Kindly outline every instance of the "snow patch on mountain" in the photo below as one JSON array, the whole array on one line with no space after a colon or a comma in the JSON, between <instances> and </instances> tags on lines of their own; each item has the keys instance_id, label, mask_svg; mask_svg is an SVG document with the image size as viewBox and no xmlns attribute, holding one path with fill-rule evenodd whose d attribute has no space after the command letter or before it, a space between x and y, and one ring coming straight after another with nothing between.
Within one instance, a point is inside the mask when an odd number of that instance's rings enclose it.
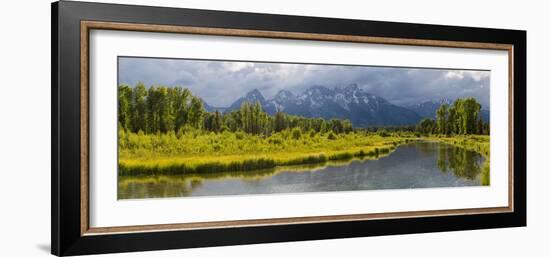
<instances>
[{"instance_id":1,"label":"snow patch on mountain","mask_svg":"<svg viewBox=\"0 0 550 257\"><path fill-rule=\"evenodd\" d=\"M259 102L268 114L273 115L277 112L281 111L293 115L297 115L310 118L339 119L349 119L355 126L360 127L379 125L410 125L415 124L420 120L420 116L411 110L401 107L392 104L385 99L368 93L356 84L340 87L330 88L318 85L313 86L298 94L294 94L287 90L281 90L272 99L265 99L259 90L255 89L249 92L244 96L235 101L231 106L226 109L226 113L237 109L246 101L253 103Z\"/></svg>"}]
</instances>

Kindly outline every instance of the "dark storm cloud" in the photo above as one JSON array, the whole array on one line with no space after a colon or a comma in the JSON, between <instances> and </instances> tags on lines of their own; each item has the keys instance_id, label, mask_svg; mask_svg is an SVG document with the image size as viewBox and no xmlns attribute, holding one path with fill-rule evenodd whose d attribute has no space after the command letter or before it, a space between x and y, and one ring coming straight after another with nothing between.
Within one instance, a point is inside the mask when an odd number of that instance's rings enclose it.
<instances>
[{"instance_id":1,"label":"dark storm cloud","mask_svg":"<svg viewBox=\"0 0 550 257\"><path fill-rule=\"evenodd\" d=\"M461 97L475 97L485 108L489 108L489 71L476 71L378 67L330 65L313 65L270 63L233 62L143 58L119 58L119 82L134 85L140 81L148 86L153 85L180 86L186 87L212 105L221 107L230 105L234 101L248 92L256 88L260 90L266 98L270 98L280 90L284 89L299 93L314 85L322 85L328 87L340 87L352 84L357 84L368 92L385 98L391 102L400 105L413 104L431 100L438 100L443 98L454 99Z\"/></svg>"}]
</instances>

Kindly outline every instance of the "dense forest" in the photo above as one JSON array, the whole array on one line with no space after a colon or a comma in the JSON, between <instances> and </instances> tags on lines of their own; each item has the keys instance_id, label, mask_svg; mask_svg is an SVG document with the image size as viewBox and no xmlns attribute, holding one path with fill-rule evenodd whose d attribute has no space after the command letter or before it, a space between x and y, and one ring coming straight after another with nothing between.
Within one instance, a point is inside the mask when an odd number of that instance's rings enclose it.
<instances>
[{"instance_id":1,"label":"dense forest","mask_svg":"<svg viewBox=\"0 0 550 257\"><path fill-rule=\"evenodd\" d=\"M456 99L452 105L442 104L436 112L436 119L423 119L417 126L417 131L427 134L458 135L481 134L488 135L490 130L489 123L484 123L480 115L481 105L473 98L467 98L463 99Z\"/></svg>"},{"instance_id":2,"label":"dense forest","mask_svg":"<svg viewBox=\"0 0 550 257\"><path fill-rule=\"evenodd\" d=\"M356 130L348 119L336 119L326 120L319 118L308 118L290 115L280 112L272 116L263 111L260 104L244 102L239 109L228 113L222 113L218 111L207 112L201 99L191 93L189 89L178 87L151 86L148 90L143 83L139 83L134 87L123 84L118 87L119 100L118 105L118 116L119 126L127 132L134 133L141 131L146 134L165 133L173 131L179 134L192 129L218 133L225 131L235 132L240 131L250 134L267 136L288 129L297 129L301 132L324 133L332 132L336 134L347 133ZM457 99L452 105L444 104L437 110L435 119L424 118L416 127L404 126L386 128L399 131L414 131L424 134L458 135L481 134L489 134L489 124L482 121L480 114L481 106L473 97L464 99ZM374 128L375 132L380 128Z\"/></svg>"},{"instance_id":3,"label":"dense forest","mask_svg":"<svg viewBox=\"0 0 550 257\"><path fill-rule=\"evenodd\" d=\"M302 131L313 131L319 133L326 133L331 131L338 134L352 131L353 127L349 120L336 119L328 120L317 118L307 118L290 115L278 111L273 117L263 111L259 103L252 103L244 102L239 110L226 113L222 113L218 111L207 112L201 99L193 94L187 89L176 87L152 86L148 90L140 83L133 88L127 85L119 85L119 92L118 116L120 126L127 131L135 133L141 131L146 134L173 132L183 133L190 129L203 130L213 132L229 131L234 132L241 131L251 134L268 136L275 132L296 128Z\"/></svg>"}]
</instances>

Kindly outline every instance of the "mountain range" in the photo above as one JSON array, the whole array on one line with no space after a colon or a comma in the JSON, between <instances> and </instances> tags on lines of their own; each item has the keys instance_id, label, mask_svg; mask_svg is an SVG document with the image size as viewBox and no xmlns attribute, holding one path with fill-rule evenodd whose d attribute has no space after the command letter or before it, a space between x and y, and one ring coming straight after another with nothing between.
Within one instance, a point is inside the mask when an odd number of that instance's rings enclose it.
<instances>
[{"instance_id":1,"label":"mountain range","mask_svg":"<svg viewBox=\"0 0 550 257\"><path fill-rule=\"evenodd\" d=\"M266 99L258 89L254 89L238 99L228 107L215 107L205 104L206 111L212 111L217 110L221 112L228 112L239 109L243 102L247 102L254 103L259 102L262 107L268 114L273 115L279 111L293 115L297 115L310 118L316 118L331 119L335 118L342 119L349 119L355 127L381 126L402 125L413 125L418 123L421 119L426 117L433 118L435 111L442 103L450 103L450 100L444 100L436 102L427 102L404 107L393 104L381 97L366 92L355 84L344 87L330 88L322 86L313 86L298 94L295 94L287 90L281 90L272 99Z\"/></svg>"}]
</instances>

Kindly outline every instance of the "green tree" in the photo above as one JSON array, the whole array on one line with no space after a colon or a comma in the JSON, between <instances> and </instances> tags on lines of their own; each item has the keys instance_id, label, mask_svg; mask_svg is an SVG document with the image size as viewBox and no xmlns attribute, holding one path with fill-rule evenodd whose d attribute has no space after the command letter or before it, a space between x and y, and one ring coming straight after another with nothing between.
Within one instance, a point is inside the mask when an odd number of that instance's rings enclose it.
<instances>
[{"instance_id":1,"label":"green tree","mask_svg":"<svg viewBox=\"0 0 550 257\"><path fill-rule=\"evenodd\" d=\"M480 115L481 105L473 98L467 98L463 99L456 99L451 107L445 104L440 106L436 112L435 126L431 127L431 133L448 134L446 135L455 134L483 134L487 133L488 123L486 126L481 119ZM428 128L430 121L422 120L417 127L417 131L424 133L428 133Z\"/></svg>"},{"instance_id":2,"label":"green tree","mask_svg":"<svg viewBox=\"0 0 550 257\"><path fill-rule=\"evenodd\" d=\"M448 124L447 126L448 118L448 107L450 107L446 104L442 104L438 109L436 112L436 117L437 133L443 134L447 134Z\"/></svg>"},{"instance_id":3,"label":"green tree","mask_svg":"<svg viewBox=\"0 0 550 257\"><path fill-rule=\"evenodd\" d=\"M121 126L124 130L132 130L132 114L133 110L132 103L132 90L129 85L123 84L118 87L118 121Z\"/></svg>"},{"instance_id":4,"label":"green tree","mask_svg":"<svg viewBox=\"0 0 550 257\"><path fill-rule=\"evenodd\" d=\"M263 114L262 108L259 102L257 102L253 105L252 110L252 133L255 134L260 134L263 128L263 123L264 121L262 113Z\"/></svg>"},{"instance_id":5,"label":"green tree","mask_svg":"<svg viewBox=\"0 0 550 257\"><path fill-rule=\"evenodd\" d=\"M143 83L139 82L134 88L132 94L132 103L133 111L131 112L132 118L132 131L137 132L141 131L145 132L147 127L147 91Z\"/></svg>"},{"instance_id":6,"label":"green tree","mask_svg":"<svg viewBox=\"0 0 550 257\"><path fill-rule=\"evenodd\" d=\"M348 133L353 131L353 127L351 121L347 119L346 119L342 121L342 128L344 133Z\"/></svg>"},{"instance_id":7,"label":"green tree","mask_svg":"<svg viewBox=\"0 0 550 257\"><path fill-rule=\"evenodd\" d=\"M339 134L344 132L344 128L343 123L341 120L335 119L334 119L330 120L330 121L333 133Z\"/></svg>"},{"instance_id":8,"label":"green tree","mask_svg":"<svg viewBox=\"0 0 550 257\"><path fill-rule=\"evenodd\" d=\"M221 113L217 110L214 112L213 119L213 125L214 131L219 132L221 131L223 124L223 118Z\"/></svg>"},{"instance_id":9,"label":"green tree","mask_svg":"<svg viewBox=\"0 0 550 257\"><path fill-rule=\"evenodd\" d=\"M478 118L476 130L476 134L483 134L483 120L480 118Z\"/></svg>"},{"instance_id":10,"label":"green tree","mask_svg":"<svg viewBox=\"0 0 550 257\"><path fill-rule=\"evenodd\" d=\"M182 89L178 87L174 89L174 98L175 96L174 103L174 126L176 131L185 126L188 120L188 110L189 112L188 100L191 96L191 92L187 89Z\"/></svg>"},{"instance_id":11,"label":"green tree","mask_svg":"<svg viewBox=\"0 0 550 257\"><path fill-rule=\"evenodd\" d=\"M323 120L320 125L320 127L319 132L322 133L327 133L329 131L329 127L326 121Z\"/></svg>"},{"instance_id":12,"label":"green tree","mask_svg":"<svg viewBox=\"0 0 550 257\"><path fill-rule=\"evenodd\" d=\"M457 116L456 109L453 105L452 107L450 107L448 111L447 122L447 133L448 135L456 133L458 133L457 126Z\"/></svg>"},{"instance_id":13,"label":"green tree","mask_svg":"<svg viewBox=\"0 0 550 257\"><path fill-rule=\"evenodd\" d=\"M277 132L279 132L287 128L285 114L279 111L275 114L274 129Z\"/></svg>"},{"instance_id":14,"label":"green tree","mask_svg":"<svg viewBox=\"0 0 550 257\"><path fill-rule=\"evenodd\" d=\"M467 98L465 99L458 99L454 102L454 106L457 114L458 134L476 134L476 125L481 106L474 98Z\"/></svg>"},{"instance_id":15,"label":"green tree","mask_svg":"<svg viewBox=\"0 0 550 257\"><path fill-rule=\"evenodd\" d=\"M473 98L468 98L464 100L463 107L463 112L464 110L463 117L463 125L465 130L465 134L475 134L477 131L477 124L479 113L481 109L481 105Z\"/></svg>"},{"instance_id":16,"label":"green tree","mask_svg":"<svg viewBox=\"0 0 550 257\"><path fill-rule=\"evenodd\" d=\"M433 132L435 130L436 126L435 121L432 119L426 118L422 120L421 121L418 125L417 130L418 131L425 134L429 134Z\"/></svg>"},{"instance_id":17,"label":"green tree","mask_svg":"<svg viewBox=\"0 0 550 257\"><path fill-rule=\"evenodd\" d=\"M193 96L192 95L189 108L188 117L189 125L196 129L201 129L203 126L203 116L205 112L203 104L201 99L197 97Z\"/></svg>"},{"instance_id":18,"label":"green tree","mask_svg":"<svg viewBox=\"0 0 550 257\"><path fill-rule=\"evenodd\" d=\"M147 124L146 133L154 133L160 131L160 116L161 116L159 112L162 99L159 91L155 86L151 86L148 91L148 95L146 99L147 107Z\"/></svg>"}]
</instances>

